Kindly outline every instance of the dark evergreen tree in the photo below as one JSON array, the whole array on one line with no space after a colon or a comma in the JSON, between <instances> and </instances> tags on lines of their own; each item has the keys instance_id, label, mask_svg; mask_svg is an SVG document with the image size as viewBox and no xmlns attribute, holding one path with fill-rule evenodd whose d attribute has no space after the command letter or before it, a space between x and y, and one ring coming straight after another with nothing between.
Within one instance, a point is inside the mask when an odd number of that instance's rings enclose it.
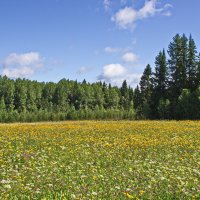
<instances>
[{"instance_id":1,"label":"dark evergreen tree","mask_svg":"<svg viewBox=\"0 0 200 200\"><path fill-rule=\"evenodd\" d=\"M195 80L195 88L198 89L200 85L200 52L197 59L197 70Z\"/></svg>"},{"instance_id":2,"label":"dark evergreen tree","mask_svg":"<svg viewBox=\"0 0 200 200\"><path fill-rule=\"evenodd\" d=\"M140 90L138 85L137 85L134 91L134 107L135 109L139 109L140 105L141 105L141 95Z\"/></svg>"},{"instance_id":3,"label":"dark evergreen tree","mask_svg":"<svg viewBox=\"0 0 200 200\"><path fill-rule=\"evenodd\" d=\"M151 79L152 71L150 65L148 64L144 70L143 74L141 78L140 84L141 98L142 103L141 101L142 105L145 101L148 102L150 101L151 94L152 84Z\"/></svg>"},{"instance_id":4,"label":"dark evergreen tree","mask_svg":"<svg viewBox=\"0 0 200 200\"><path fill-rule=\"evenodd\" d=\"M126 81L127 80L124 80L120 89L121 94L120 99L120 104L121 108L126 109L124 110L129 110L131 105L130 95L129 92L128 85Z\"/></svg>"},{"instance_id":5,"label":"dark evergreen tree","mask_svg":"<svg viewBox=\"0 0 200 200\"><path fill-rule=\"evenodd\" d=\"M168 61L169 67L169 73L170 77L169 81L169 85L171 93L171 99L176 101L178 98L182 90L182 89L187 88L187 73L186 75L187 67L187 39L185 35L181 36L178 33L173 39L173 40L170 44L168 49L168 53L170 57Z\"/></svg>"},{"instance_id":6,"label":"dark evergreen tree","mask_svg":"<svg viewBox=\"0 0 200 200\"><path fill-rule=\"evenodd\" d=\"M167 86L168 78L168 72L166 58L164 48L163 51L159 53L155 60L155 73L153 73L153 87L151 103L152 114L153 118L159 117L158 116L158 112L157 107L158 109L159 102L161 98L164 99L166 98L166 94L168 85Z\"/></svg>"},{"instance_id":7,"label":"dark evergreen tree","mask_svg":"<svg viewBox=\"0 0 200 200\"><path fill-rule=\"evenodd\" d=\"M159 53L160 54L156 57L155 66L156 66L155 68L154 79L153 77L154 89L155 89L159 99L161 98L165 98L167 87L168 76L168 72L166 58L165 52L163 49L163 51Z\"/></svg>"},{"instance_id":8,"label":"dark evergreen tree","mask_svg":"<svg viewBox=\"0 0 200 200\"><path fill-rule=\"evenodd\" d=\"M195 43L191 35L190 34L189 41L188 49L187 64L187 73L188 83L188 87L190 90L191 91L195 91L193 90L197 89L195 82L197 71L197 52Z\"/></svg>"}]
</instances>

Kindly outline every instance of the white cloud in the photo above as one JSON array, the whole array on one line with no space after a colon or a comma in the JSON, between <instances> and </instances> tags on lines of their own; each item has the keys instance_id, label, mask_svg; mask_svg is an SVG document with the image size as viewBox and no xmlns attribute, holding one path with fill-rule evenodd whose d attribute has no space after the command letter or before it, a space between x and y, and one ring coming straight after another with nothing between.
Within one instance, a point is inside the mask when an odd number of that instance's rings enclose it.
<instances>
[{"instance_id":1,"label":"white cloud","mask_svg":"<svg viewBox=\"0 0 200 200\"><path fill-rule=\"evenodd\" d=\"M2 74L7 76L11 78L15 78L22 77L20 78L28 77L34 74L37 70L43 66L43 60L38 52L30 52L28 53L20 54L12 53L8 55L5 59L3 63L3 67L4 66Z\"/></svg>"},{"instance_id":2,"label":"white cloud","mask_svg":"<svg viewBox=\"0 0 200 200\"><path fill-rule=\"evenodd\" d=\"M125 8L118 11L111 19L113 21L121 28L125 29L128 28L134 28L134 22L136 21L137 17L137 11L130 7L125 7Z\"/></svg>"},{"instance_id":3,"label":"white cloud","mask_svg":"<svg viewBox=\"0 0 200 200\"><path fill-rule=\"evenodd\" d=\"M131 28L129 29L134 29L136 25L136 21L141 20L145 18L151 17L157 14L161 14L166 16L170 16L171 14L171 13L168 9L172 7L172 5L170 4L165 4L164 7L160 8L157 8L157 0L150 0L148 1L146 0L144 5L141 9L137 10L131 7L126 7L122 9L121 9L113 16L112 16L111 20L115 22L119 28L126 29Z\"/></svg>"},{"instance_id":4,"label":"white cloud","mask_svg":"<svg viewBox=\"0 0 200 200\"><path fill-rule=\"evenodd\" d=\"M128 81L126 82L133 87L137 86L136 85L139 81L141 76L140 74L136 74L129 72L129 70L127 68L120 64L110 64L103 67L103 71L101 75L98 78L98 80L105 81L110 83L114 85L121 86L121 85L124 80Z\"/></svg>"},{"instance_id":5,"label":"white cloud","mask_svg":"<svg viewBox=\"0 0 200 200\"><path fill-rule=\"evenodd\" d=\"M138 18L139 19L147 18L156 14L157 13L161 12L162 10L163 9L158 9L156 8L156 4L157 0L149 0L151 1L146 1L144 6L137 12Z\"/></svg>"},{"instance_id":6,"label":"white cloud","mask_svg":"<svg viewBox=\"0 0 200 200\"><path fill-rule=\"evenodd\" d=\"M119 51L121 49L117 48L110 47L109 46L104 49L106 53L114 53Z\"/></svg>"},{"instance_id":7,"label":"white cloud","mask_svg":"<svg viewBox=\"0 0 200 200\"><path fill-rule=\"evenodd\" d=\"M137 55L131 52L129 52L125 53L122 57L122 60L125 62L137 62L139 58Z\"/></svg>"},{"instance_id":8,"label":"white cloud","mask_svg":"<svg viewBox=\"0 0 200 200\"><path fill-rule=\"evenodd\" d=\"M12 68L14 69L5 68L3 71L3 75L7 75L5 76L12 78L25 77L30 76L34 74L34 70L28 67L23 67L19 68Z\"/></svg>"},{"instance_id":9,"label":"white cloud","mask_svg":"<svg viewBox=\"0 0 200 200\"><path fill-rule=\"evenodd\" d=\"M39 53L33 52L29 52L31 53L20 54L12 53L7 56L4 62L5 65L8 66L13 64L28 65L35 63L38 63L36 62L40 61L40 57Z\"/></svg>"},{"instance_id":10,"label":"white cloud","mask_svg":"<svg viewBox=\"0 0 200 200\"><path fill-rule=\"evenodd\" d=\"M109 10L111 2L109 1L111 0L103 0L104 9L107 11L108 10Z\"/></svg>"},{"instance_id":11,"label":"white cloud","mask_svg":"<svg viewBox=\"0 0 200 200\"><path fill-rule=\"evenodd\" d=\"M79 68L77 72L79 74L84 74L91 70L91 68L83 66Z\"/></svg>"},{"instance_id":12,"label":"white cloud","mask_svg":"<svg viewBox=\"0 0 200 200\"><path fill-rule=\"evenodd\" d=\"M111 64L104 66L103 71L103 72L102 76L108 78L112 78L121 76L125 74L126 72L126 68L123 66L119 64Z\"/></svg>"}]
</instances>

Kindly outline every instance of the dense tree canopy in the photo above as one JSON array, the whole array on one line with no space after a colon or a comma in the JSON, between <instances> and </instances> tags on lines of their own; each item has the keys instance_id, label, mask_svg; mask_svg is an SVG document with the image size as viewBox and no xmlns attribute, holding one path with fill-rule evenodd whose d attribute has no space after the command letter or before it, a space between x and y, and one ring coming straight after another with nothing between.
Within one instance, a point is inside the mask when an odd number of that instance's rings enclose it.
<instances>
[{"instance_id":1,"label":"dense tree canopy","mask_svg":"<svg viewBox=\"0 0 200 200\"><path fill-rule=\"evenodd\" d=\"M134 119L135 117L133 102L133 89L127 86L126 80L124 81L121 88L109 86L105 82L87 83L85 80L81 83L64 79L61 80L57 83L50 82L44 83L45 82L40 83L36 81L32 81L24 79L20 79L12 80L5 76L4 77L0 76L0 122L25 121L61 120L74 119Z\"/></svg>"}]
</instances>

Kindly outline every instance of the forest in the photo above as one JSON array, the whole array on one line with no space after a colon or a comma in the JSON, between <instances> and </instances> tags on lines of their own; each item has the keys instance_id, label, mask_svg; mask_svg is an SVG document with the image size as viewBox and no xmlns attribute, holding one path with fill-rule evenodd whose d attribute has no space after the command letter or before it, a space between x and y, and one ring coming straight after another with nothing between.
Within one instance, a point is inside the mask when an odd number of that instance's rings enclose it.
<instances>
[{"instance_id":1,"label":"forest","mask_svg":"<svg viewBox=\"0 0 200 200\"><path fill-rule=\"evenodd\" d=\"M41 82L18 78L19 79L11 79L5 76L0 76L0 122L25 122L48 121L73 120L96 119L114 119L112 120L128 119L132 120L137 119L200 119L200 55L197 50L195 42L191 35L188 38L184 33L183 35L177 34L173 38L168 47L167 51L161 50L155 58L155 66L152 67L148 64L145 68L140 81L135 90L127 84L125 79L120 87L114 86L105 82L88 83L85 79L81 82L63 79L57 83L51 82Z\"/></svg>"}]
</instances>

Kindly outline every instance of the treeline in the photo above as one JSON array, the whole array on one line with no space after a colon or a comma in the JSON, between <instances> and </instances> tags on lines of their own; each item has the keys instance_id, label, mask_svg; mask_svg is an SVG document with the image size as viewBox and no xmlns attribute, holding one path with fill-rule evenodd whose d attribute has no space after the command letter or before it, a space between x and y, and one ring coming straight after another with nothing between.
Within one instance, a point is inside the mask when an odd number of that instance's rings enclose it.
<instances>
[{"instance_id":1,"label":"treeline","mask_svg":"<svg viewBox=\"0 0 200 200\"><path fill-rule=\"evenodd\" d=\"M19 122L52 121L66 120L89 119L135 119L135 115L133 103L133 89L127 86L126 80L124 81L121 88L109 86L105 82L87 83L85 80L81 83L74 81L63 79L57 83L49 82L46 83L42 82L32 81L24 79L17 79L15 80L0 76L0 122L14 122L21 121Z\"/></svg>"},{"instance_id":2,"label":"treeline","mask_svg":"<svg viewBox=\"0 0 200 200\"><path fill-rule=\"evenodd\" d=\"M156 56L154 70L153 72L150 65L147 65L144 71L139 84L134 90L124 81L121 87L112 86L104 82L90 83L84 81L80 82L63 79L57 83L51 82L40 82L23 79L17 79L15 80L0 76L0 122L24 122L69 120L88 119L180 119L200 119L200 54L198 54L196 45L191 35L187 38L184 34L182 35L177 34L169 45L167 54L164 49Z\"/></svg>"},{"instance_id":3,"label":"treeline","mask_svg":"<svg viewBox=\"0 0 200 200\"><path fill-rule=\"evenodd\" d=\"M155 68L154 73L149 65L147 65L144 71L139 84L136 88L134 92L134 106L136 113L136 118L155 119L200 119L200 54L198 54L196 45L191 35L187 38L184 34L182 35L177 34L169 45L167 52L167 56L165 50L161 51L158 55L155 60Z\"/></svg>"}]
</instances>

